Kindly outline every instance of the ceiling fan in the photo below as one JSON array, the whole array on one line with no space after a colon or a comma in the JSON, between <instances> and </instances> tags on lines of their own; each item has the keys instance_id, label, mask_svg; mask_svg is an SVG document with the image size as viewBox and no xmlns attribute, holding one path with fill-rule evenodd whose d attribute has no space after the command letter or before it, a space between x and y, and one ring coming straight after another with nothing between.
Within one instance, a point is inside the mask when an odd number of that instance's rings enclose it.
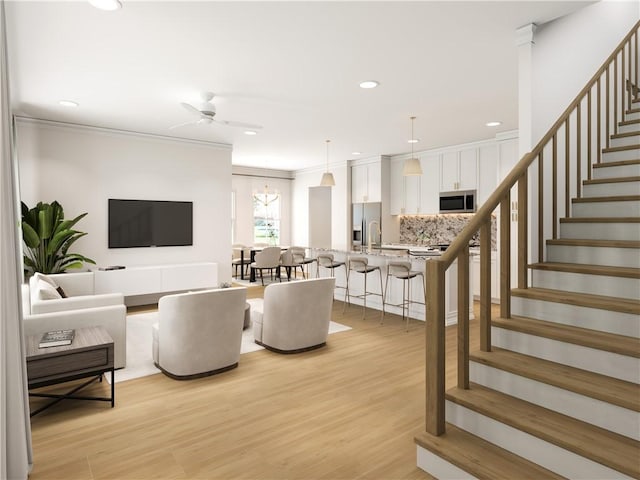
<instances>
[{"instance_id":1,"label":"ceiling fan","mask_svg":"<svg viewBox=\"0 0 640 480\"><path fill-rule=\"evenodd\" d=\"M180 103L184 108L191 113L199 117L197 120L192 121L172 126L168 129L173 129L189 125L200 124L208 124L215 123L233 127L237 127L255 130L263 128L262 126L241 122L217 119L215 118L216 114L216 108L212 101L215 95L211 92L202 92L201 97L202 101L195 105L195 106L188 103Z\"/></svg>"}]
</instances>

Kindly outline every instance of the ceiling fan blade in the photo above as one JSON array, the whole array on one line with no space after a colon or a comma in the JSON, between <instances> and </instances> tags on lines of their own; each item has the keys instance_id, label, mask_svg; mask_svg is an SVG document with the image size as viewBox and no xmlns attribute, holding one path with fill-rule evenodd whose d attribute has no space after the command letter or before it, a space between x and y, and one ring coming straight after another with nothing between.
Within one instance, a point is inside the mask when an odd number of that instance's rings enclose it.
<instances>
[{"instance_id":1,"label":"ceiling fan blade","mask_svg":"<svg viewBox=\"0 0 640 480\"><path fill-rule=\"evenodd\" d=\"M263 127L259 125L251 124L240 122L233 121L219 120L215 119L212 121L225 125L235 127L245 128L252 129L262 129Z\"/></svg>"},{"instance_id":2,"label":"ceiling fan blade","mask_svg":"<svg viewBox=\"0 0 640 480\"><path fill-rule=\"evenodd\" d=\"M191 105L187 103L181 103L181 104L184 108L190 112L199 116L203 115L202 114L198 109Z\"/></svg>"},{"instance_id":3,"label":"ceiling fan blade","mask_svg":"<svg viewBox=\"0 0 640 480\"><path fill-rule=\"evenodd\" d=\"M195 120L197 121L192 121L175 125L169 127L169 130L171 130L185 126L190 125L198 124L199 122L199 120Z\"/></svg>"}]
</instances>

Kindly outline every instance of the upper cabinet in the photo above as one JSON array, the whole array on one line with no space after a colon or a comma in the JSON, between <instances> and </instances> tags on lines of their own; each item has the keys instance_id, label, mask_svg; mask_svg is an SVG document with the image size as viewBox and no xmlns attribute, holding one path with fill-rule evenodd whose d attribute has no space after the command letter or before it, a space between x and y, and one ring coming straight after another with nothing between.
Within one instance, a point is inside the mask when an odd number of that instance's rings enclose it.
<instances>
[{"instance_id":1,"label":"upper cabinet","mask_svg":"<svg viewBox=\"0 0 640 480\"><path fill-rule=\"evenodd\" d=\"M377 202L382 202L382 163L380 159L373 162L355 165L351 166L351 183L352 203Z\"/></svg>"},{"instance_id":2,"label":"upper cabinet","mask_svg":"<svg viewBox=\"0 0 640 480\"><path fill-rule=\"evenodd\" d=\"M446 152L441 155L440 182L440 192L446 192L460 190L476 190L478 179L478 149L475 148Z\"/></svg>"},{"instance_id":3,"label":"upper cabinet","mask_svg":"<svg viewBox=\"0 0 640 480\"><path fill-rule=\"evenodd\" d=\"M469 190L477 190L476 203L479 208L493 192L502 178L513 166L517 160L517 150L518 140L516 132L508 132L496 136L495 140L487 140L459 146L420 152L414 155L420 159L423 172L423 176L402 177L402 168L406 155L392 157L390 164L390 215L439 214L439 192L447 192Z\"/></svg>"}]
</instances>

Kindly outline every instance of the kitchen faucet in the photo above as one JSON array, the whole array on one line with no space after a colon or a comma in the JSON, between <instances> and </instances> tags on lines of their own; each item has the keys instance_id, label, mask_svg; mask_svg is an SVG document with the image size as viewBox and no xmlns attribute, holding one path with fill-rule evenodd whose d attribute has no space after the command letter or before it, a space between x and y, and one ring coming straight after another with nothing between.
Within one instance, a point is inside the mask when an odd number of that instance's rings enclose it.
<instances>
[{"instance_id":1,"label":"kitchen faucet","mask_svg":"<svg viewBox=\"0 0 640 480\"><path fill-rule=\"evenodd\" d=\"M372 220L374 221L369 222L368 227L367 237L368 241L368 252L372 252L372 237L371 233L372 225L376 224L377 228L378 235L381 235L381 231L380 226L378 221Z\"/></svg>"}]
</instances>

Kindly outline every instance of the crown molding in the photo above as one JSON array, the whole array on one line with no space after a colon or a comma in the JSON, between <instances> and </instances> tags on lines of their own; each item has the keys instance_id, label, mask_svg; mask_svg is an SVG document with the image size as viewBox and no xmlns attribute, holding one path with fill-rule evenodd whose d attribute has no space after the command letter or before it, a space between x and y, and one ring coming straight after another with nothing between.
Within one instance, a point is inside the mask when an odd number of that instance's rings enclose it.
<instances>
[{"instance_id":1,"label":"crown molding","mask_svg":"<svg viewBox=\"0 0 640 480\"><path fill-rule=\"evenodd\" d=\"M14 117L17 124L34 125L40 125L68 130L82 131L115 135L128 136L174 142L212 147L224 150L232 150L233 146L229 144L189 139L164 135L153 134L133 131L117 129L65 122L15 115Z\"/></svg>"}]
</instances>

